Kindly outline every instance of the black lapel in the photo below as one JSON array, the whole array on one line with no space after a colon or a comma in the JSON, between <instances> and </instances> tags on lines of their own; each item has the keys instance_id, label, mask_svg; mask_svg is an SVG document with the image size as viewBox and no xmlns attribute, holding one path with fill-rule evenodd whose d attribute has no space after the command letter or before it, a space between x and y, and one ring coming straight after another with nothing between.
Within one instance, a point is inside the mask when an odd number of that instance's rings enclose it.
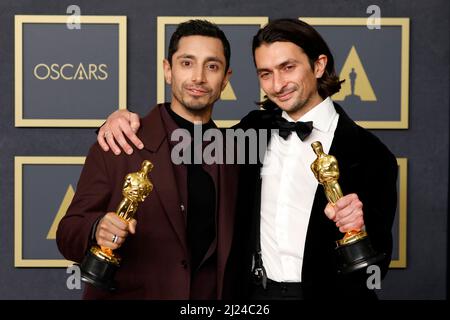
<instances>
[{"instance_id":1,"label":"black lapel","mask_svg":"<svg viewBox=\"0 0 450 320\"><path fill-rule=\"evenodd\" d=\"M338 162L340 173L339 183L340 183L345 195L345 189L348 180L352 180L355 169L357 169L360 163L360 159L361 155L358 149L360 137L359 136L359 131L357 125L355 124L338 104L334 103L335 108L339 116L339 120L330 149L329 154L335 156Z\"/></svg>"},{"instance_id":2,"label":"black lapel","mask_svg":"<svg viewBox=\"0 0 450 320\"><path fill-rule=\"evenodd\" d=\"M323 211L327 203L327 199L322 186L318 185L316 191L307 231L302 272L302 278L306 281L310 281L314 274L319 274L326 269L331 267L325 257L329 257L334 258L334 241L342 237L342 235L332 221L327 218ZM359 131L357 125L348 116L338 104L334 103L335 108L339 116L338 122L330 149L328 153L332 155L337 159L340 173L339 182L343 191L344 195L349 191L353 192L352 187L353 176L357 175L357 169L360 162L360 156L357 149L359 138Z\"/></svg>"}]
</instances>

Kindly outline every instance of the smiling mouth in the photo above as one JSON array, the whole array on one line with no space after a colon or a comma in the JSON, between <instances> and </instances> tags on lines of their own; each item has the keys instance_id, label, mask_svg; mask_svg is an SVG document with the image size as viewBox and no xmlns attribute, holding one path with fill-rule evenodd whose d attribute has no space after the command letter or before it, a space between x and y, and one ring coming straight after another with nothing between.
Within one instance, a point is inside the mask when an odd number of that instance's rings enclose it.
<instances>
[{"instance_id":1,"label":"smiling mouth","mask_svg":"<svg viewBox=\"0 0 450 320\"><path fill-rule=\"evenodd\" d=\"M290 99L294 92L295 91L291 91L291 92L286 93L282 95L277 95L278 100L282 101L286 101Z\"/></svg>"},{"instance_id":2,"label":"smiling mouth","mask_svg":"<svg viewBox=\"0 0 450 320\"><path fill-rule=\"evenodd\" d=\"M209 92L203 89L191 88L186 88L186 89L191 95L196 96L202 96L207 94Z\"/></svg>"}]
</instances>

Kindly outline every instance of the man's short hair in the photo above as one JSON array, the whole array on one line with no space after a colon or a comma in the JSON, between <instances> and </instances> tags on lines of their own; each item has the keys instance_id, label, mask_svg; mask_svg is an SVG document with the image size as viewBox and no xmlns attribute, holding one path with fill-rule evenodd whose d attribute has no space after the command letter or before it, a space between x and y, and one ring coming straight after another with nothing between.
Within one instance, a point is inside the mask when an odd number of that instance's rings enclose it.
<instances>
[{"instance_id":1,"label":"man's short hair","mask_svg":"<svg viewBox=\"0 0 450 320\"><path fill-rule=\"evenodd\" d=\"M226 62L225 72L227 72L229 68L230 62L231 51L229 42L224 33L217 25L205 20L194 19L196 20L190 20L186 22L180 23L175 31L172 35L170 41L168 51L168 60L171 66L173 54L178 50L178 43L182 37L191 36L205 36L219 39L222 43Z\"/></svg>"}]
</instances>

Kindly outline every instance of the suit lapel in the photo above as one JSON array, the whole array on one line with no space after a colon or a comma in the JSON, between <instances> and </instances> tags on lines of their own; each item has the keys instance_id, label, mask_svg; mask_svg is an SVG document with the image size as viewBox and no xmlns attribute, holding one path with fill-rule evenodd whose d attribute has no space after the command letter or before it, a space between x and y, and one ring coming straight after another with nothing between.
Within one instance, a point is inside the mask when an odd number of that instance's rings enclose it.
<instances>
[{"instance_id":1,"label":"suit lapel","mask_svg":"<svg viewBox=\"0 0 450 320\"><path fill-rule=\"evenodd\" d=\"M341 185L346 179L346 174L358 164L357 149L356 151L353 143L357 138L357 132L355 123L350 119L340 106L334 103L335 108L339 115L339 119L330 149L328 153L337 159L340 173L339 182ZM321 185L318 185L315 196L312 215L317 214L313 211L319 211L325 208L316 208L318 198L326 199Z\"/></svg>"},{"instance_id":2,"label":"suit lapel","mask_svg":"<svg viewBox=\"0 0 450 320\"><path fill-rule=\"evenodd\" d=\"M339 169L341 174L339 180L340 184L345 184L345 181L349 178L349 174L353 168L357 167L359 163L359 156L355 141L359 141L358 135L358 131L355 123L353 122L339 105L335 104L335 108L339 115L339 120L330 149L329 154L335 156L338 162Z\"/></svg>"},{"instance_id":3,"label":"suit lapel","mask_svg":"<svg viewBox=\"0 0 450 320\"><path fill-rule=\"evenodd\" d=\"M262 110L255 113L255 117L245 124L244 129L249 129L249 128L257 130L258 142L257 141L258 148L264 148L264 150L258 150L258 158L257 165L249 165L247 164L243 170L247 171L246 178L255 183L248 186L252 195L247 201L253 201L250 212L246 213L251 215L251 220L252 222L249 227L249 238L251 239L250 250L252 255L253 255L261 250L260 245L261 195L262 181L261 172L264 160L272 135L273 121L275 117L281 114L282 110L278 108L271 110ZM260 129L266 130L266 135L262 137L259 133ZM246 148L247 153L250 148ZM249 189L244 191L249 192Z\"/></svg>"},{"instance_id":4,"label":"suit lapel","mask_svg":"<svg viewBox=\"0 0 450 320\"><path fill-rule=\"evenodd\" d=\"M307 231L302 272L302 279L306 279L310 280L315 268L320 264L321 255L317 251L322 251L323 256L329 255L334 256L333 247L333 242L342 236L342 235L331 220L326 217L323 211L328 201L322 186L318 185L315 195ZM359 161L358 150L356 150L355 143L358 139L358 131L356 125L348 116L338 104L334 103L335 109L339 115L339 119L331 146L328 153L337 159L340 173L339 181L345 196L349 180L352 180L353 171L358 165ZM331 251L324 253L324 248Z\"/></svg>"},{"instance_id":5,"label":"suit lapel","mask_svg":"<svg viewBox=\"0 0 450 320\"><path fill-rule=\"evenodd\" d=\"M339 183L345 185L345 181L349 178L349 172L358 165L359 159L354 143L358 138L357 128L355 124L338 104L334 103L335 108L339 115L339 120L336 128L331 146L329 152L329 154L334 156L337 160L340 173ZM313 211L319 211L325 208L317 208L318 198L326 199L322 186L318 185L315 196L312 215L317 214Z\"/></svg>"},{"instance_id":6,"label":"suit lapel","mask_svg":"<svg viewBox=\"0 0 450 320\"><path fill-rule=\"evenodd\" d=\"M220 298L223 286L223 281L225 270L229 256L234 232L234 227L236 207L236 203L238 183L238 166L230 164L228 165L221 165L219 168L219 184L217 192L219 194L218 201L218 217L217 221L218 225L217 244L217 264L218 268L217 275L217 293Z\"/></svg>"},{"instance_id":7,"label":"suit lapel","mask_svg":"<svg viewBox=\"0 0 450 320\"><path fill-rule=\"evenodd\" d=\"M187 244L186 227L183 213L180 206L181 204L180 198L170 155L170 151L167 134L166 130L161 119L160 108L165 107L162 105L157 105L148 116L142 119L142 125L141 129L138 133L138 137L144 142L144 148L152 154L154 159L154 167L150 174L150 177L154 185L154 189L171 224L179 239L182 246L186 253L188 253Z\"/></svg>"}]
</instances>

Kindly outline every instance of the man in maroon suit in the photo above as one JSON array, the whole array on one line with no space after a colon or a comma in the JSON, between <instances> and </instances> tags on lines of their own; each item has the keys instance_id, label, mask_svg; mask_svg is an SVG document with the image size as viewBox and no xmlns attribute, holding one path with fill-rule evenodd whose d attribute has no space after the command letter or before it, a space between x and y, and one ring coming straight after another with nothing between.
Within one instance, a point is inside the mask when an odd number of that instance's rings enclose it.
<instances>
[{"instance_id":1,"label":"man in maroon suit","mask_svg":"<svg viewBox=\"0 0 450 320\"><path fill-rule=\"evenodd\" d=\"M203 130L216 127L211 118L213 105L219 98L228 81L231 72L229 68L230 46L223 32L215 25L205 21L191 20L178 26L170 41L167 60L163 62L165 79L172 89L171 103L158 105L141 121L142 125L137 135L145 144L144 149L136 149L131 156L103 152L97 143L92 146L87 157L73 200L57 231L57 243L60 250L67 259L80 262L93 243L116 250L122 258L122 263L116 274L117 290L110 292L87 285L84 297L88 299L219 299L228 297L230 280L227 276L230 266L229 256L233 231L237 184L236 166L200 163L174 165L171 152L176 143L170 140L173 131L181 128L193 133L195 123L200 122ZM139 169L143 160L150 160L155 166L148 176L154 185L153 191L139 207L136 216L137 220L126 223L113 212L121 201L123 180L126 175Z\"/></svg>"}]
</instances>

